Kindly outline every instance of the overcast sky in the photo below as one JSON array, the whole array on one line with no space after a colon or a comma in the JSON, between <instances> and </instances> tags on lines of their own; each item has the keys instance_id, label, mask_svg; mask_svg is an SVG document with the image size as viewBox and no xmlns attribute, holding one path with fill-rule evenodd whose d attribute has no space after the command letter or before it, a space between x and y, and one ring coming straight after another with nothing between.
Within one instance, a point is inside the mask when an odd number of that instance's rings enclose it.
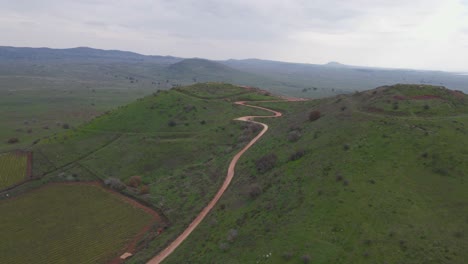
<instances>
[{"instance_id":1,"label":"overcast sky","mask_svg":"<svg viewBox=\"0 0 468 264\"><path fill-rule=\"evenodd\" d=\"M257 58L318 64L335 61L347 64L371 66L468 71L468 0L244 0L86 0L0 0L0 45L64 48L83 46L106 49L119 49L154 55L170 55L184 57L199 57L211 59L246 58Z\"/></svg>"}]
</instances>

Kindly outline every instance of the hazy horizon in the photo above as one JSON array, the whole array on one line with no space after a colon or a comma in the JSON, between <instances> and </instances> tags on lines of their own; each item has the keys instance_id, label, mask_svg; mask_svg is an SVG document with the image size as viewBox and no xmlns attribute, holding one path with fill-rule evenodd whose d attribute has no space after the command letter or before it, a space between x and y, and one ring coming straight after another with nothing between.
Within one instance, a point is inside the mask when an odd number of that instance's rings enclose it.
<instances>
[{"instance_id":1,"label":"hazy horizon","mask_svg":"<svg viewBox=\"0 0 468 264\"><path fill-rule=\"evenodd\" d=\"M393 1L342 0L308 2L299 0L287 1L273 0L243 1L193 1L187 0L165 1L137 1L121 0L111 5L104 1L93 1L89 0L71 1L46 0L39 3L0 0L2 7L0 11L0 31L2 38L0 45L9 46L67 48L84 46L101 49L130 51L148 55L166 55L188 58L196 57L216 60L253 58L298 63L323 64L334 61L349 65L390 68L468 72L464 55L468 47L468 0Z\"/></svg>"}]
</instances>

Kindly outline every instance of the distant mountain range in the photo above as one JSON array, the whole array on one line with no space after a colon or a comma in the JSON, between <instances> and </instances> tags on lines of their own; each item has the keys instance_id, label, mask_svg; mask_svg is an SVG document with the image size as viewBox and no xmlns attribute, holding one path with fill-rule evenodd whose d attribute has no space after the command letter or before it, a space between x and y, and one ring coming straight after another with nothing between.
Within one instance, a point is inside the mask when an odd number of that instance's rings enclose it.
<instances>
[{"instance_id":1,"label":"distant mountain range","mask_svg":"<svg viewBox=\"0 0 468 264\"><path fill-rule=\"evenodd\" d=\"M345 65L337 62L332 62L323 65L285 62L255 59L214 61L196 58L189 59L170 56L150 56L126 51L112 50L104 50L82 47L67 49L33 48L7 47L0 45L0 64L7 65L20 63L25 67L30 64L44 64L61 65L60 70L64 71L72 64L77 65L81 64L106 65L110 67L118 67L119 71L127 71L160 82L164 81L173 85L184 85L196 82L216 81L260 87L277 93L305 97L319 97L342 93L365 90L384 85L389 85L399 83L426 84L445 86L452 89L468 91L468 76L449 72L400 69L377 68ZM0 66L0 75L3 69L9 68ZM52 72L55 67L49 68ZM27 71L31 73L31 68Z\"/></svg>"}]
</instances>

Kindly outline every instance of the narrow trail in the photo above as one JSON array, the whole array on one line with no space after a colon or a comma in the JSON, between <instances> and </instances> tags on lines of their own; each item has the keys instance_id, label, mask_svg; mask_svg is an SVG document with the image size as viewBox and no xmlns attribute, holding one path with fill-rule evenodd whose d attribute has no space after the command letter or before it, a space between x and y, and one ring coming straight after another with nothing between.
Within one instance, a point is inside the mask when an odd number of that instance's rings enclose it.
<instances>
[{"instance_id":1,"label":"narrow trail","mask_svg":"<svg viewBox=\"0 0 468 264\"><path fill-rule=\"evenodd\" d=\"M263 127L262 131L254 138L240 151L234 156L229 165L226 177L222 185L214 197L202 211L197 216L181 234L163 250L146 263L149 264L159 264L181 245L193 231L203 220L220 199L224 192L225 192L234 176L235 171L235 167L240 157L253 145L268 131L268 125L257 121L253 121L254 118L272 118L281 117L282 113L268 108L257 106L247 104L247 101L239 101L234 103L236 104L263 110L273 113L273 115L267 116L247 116L236 118L235 120L259 124ZM297 99L287 98L286 100L266 101L257 101L260 102L278 102L299 101L303 101L303 99Z\"/></svg>"}]
</instances>

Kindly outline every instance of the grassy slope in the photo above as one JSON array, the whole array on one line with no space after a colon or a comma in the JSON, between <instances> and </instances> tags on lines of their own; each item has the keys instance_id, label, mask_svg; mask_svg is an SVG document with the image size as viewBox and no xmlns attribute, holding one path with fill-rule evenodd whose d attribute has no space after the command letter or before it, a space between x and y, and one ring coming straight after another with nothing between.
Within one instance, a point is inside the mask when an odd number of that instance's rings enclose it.
<instances>
[{"instance_id":1,"label":"grassy slope","mask_svg":"<svg viewBox=\"0 0 468 264\"><path fill-rule=\"evenodd\" d=\"M191 87L159 92L113 111L77 128L43 140L33 147L34 155L34 175L46 174L41 182L53 181L103 179L113 177L126 181L133 175L141 176L144 184L150 185L150 194L141 196L130 190L125 191L132 195L136 195L162 210L171 223L171 227L149 245L147 249L134 257L133 261L137 262L147 258L178 234L212 197L223 180L230 158L254 135L247 129L243 129L241 123L231 119L253 113L264 114L259 110L253 110L232 104L236 100L264 100L272 97L230 85L212 83L214 84L199 84ZM169 126L170 121L174 122L175 126ZM31 186L39 184L35 181Z\"/></svg>"},{"instance_id":2,"label":"grassy slope","mask_svg":"<svg viewBox=\"0 0 468 264\"><path fill-rule=\"evenodd\" d=\"M445 107L451 105L459 115L467 104L467 97L462 99L432 88L404 86L389 90L358 94L353 96L306 102L261 104L285 111L285 117L267 121L271 128L264 138L241 159L233 183L218 206L182 246L168 259L167 263L180 263L189 261L195 263L301 263L304 256L310 256L313 263L464 263L468 257L465 249L468 245L466 234L468 223L466 174L468 167L466 126L468 118L463 115L446 117ZM376 114L357 109L374 97L389 93L388 99L392 101L393 93L411 96L415 93L432 94L436 90L447 96L444 103L429 100L431 114L401 116L397 113ZM279 157L275 168L263 174L256 172L254 161L267 153L274 153ZM291 127L300 127L302 136L297 142L291 143L287 139ZM323 117L314 122L307 121L308 111L319 108ZM306 154L299 160L289 162L289 155L302 148ZM248 195L252 185L261 186L262 194L254 199ZM410 102L407 110L413 114L420 110L420 101Z\"/></svg>"},{"instance_id":3,"label":"grassy slope","mask_svg":"<svg viewBox=\"0 0 468 264\"><path fill-rule=\"evenodd\" d=\"M23 155L18 153L6 153L4 154L0 154L0 190L4 189L14 184L22 181L25 179L27 171L27 155Z\"/></svg>"},{"instance_id":4,"label":"grassy slope","mask_svg":"<svg viewBox=\"0 0 468 264\"><path fill-rule=\"evenodd\" d=\"M52 185L11 200L0 201L0 232L3 238L0 242L0 250L2 254L2 262L7 263L104 263L119 254L126 245L143 227L151 222L151 217L143 211L123 202L117 197L95 186L73 185Z\"/></svg>"}]
</instances>

